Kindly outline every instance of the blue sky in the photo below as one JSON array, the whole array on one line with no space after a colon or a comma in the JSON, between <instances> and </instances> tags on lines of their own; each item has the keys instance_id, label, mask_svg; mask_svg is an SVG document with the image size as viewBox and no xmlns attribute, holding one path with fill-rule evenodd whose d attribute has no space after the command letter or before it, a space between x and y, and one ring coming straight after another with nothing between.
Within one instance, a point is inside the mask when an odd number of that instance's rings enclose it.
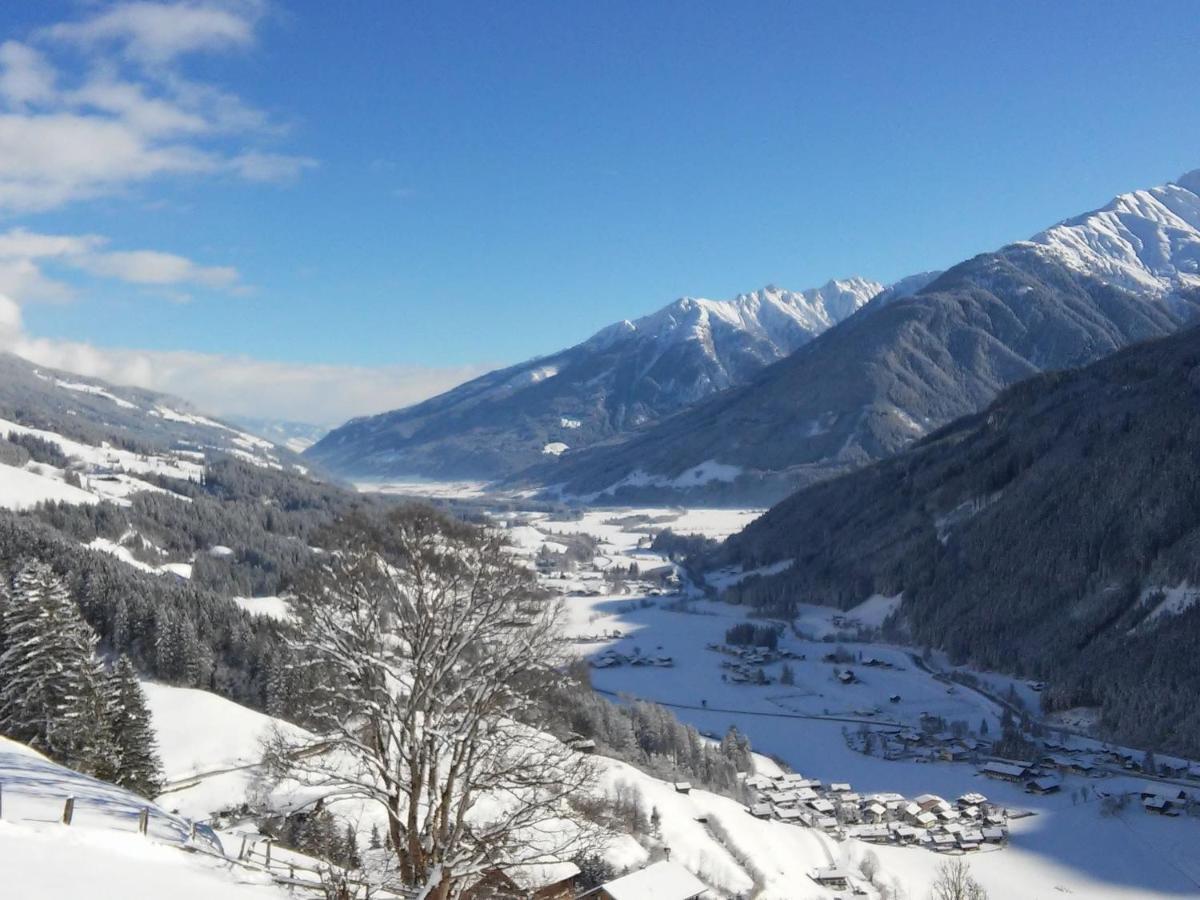
<instances>
[{"instance_id":1,"label":"blue sky","mask_svg":"<svg viewBox=\"0 0 1200 900\"><path fill-rule=\"evenodd\" d=\"M56 147L21 165L0 162L0 235L20 236L0 270L0 288L19 304L24 340L40 342L45 360L178 390L181 385L146 373L189 358L264 365L255 378L321 389L314 372L359 380L318 416L328 420L417 398L491 364L513 362L575 342L613 320L641 315L683 294L722 298L772 282L797 289L855 273L885 281L953 263L1099 205L1122 190L1159 183L1200 165L1200 32L1193 3L1129 3L757 2L336 3L289 0L94 3L51 1L5 9L0 85L7 106L0 138L39 148L45 119L68 117L84 160L69 178L38 169ZM32 235L77 239L69 250L31 252ZM132 150L112 134L87 131L104 124L130 131ZM216 394L194 393L211 407Z\"/></svg>"}]
</instances>

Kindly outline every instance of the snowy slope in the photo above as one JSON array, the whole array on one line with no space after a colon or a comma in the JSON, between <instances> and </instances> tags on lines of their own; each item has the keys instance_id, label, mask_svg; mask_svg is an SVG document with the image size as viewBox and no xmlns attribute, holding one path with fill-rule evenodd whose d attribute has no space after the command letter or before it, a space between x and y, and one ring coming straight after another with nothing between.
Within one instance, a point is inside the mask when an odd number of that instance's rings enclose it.
<instances>
[{"instance_id":1,"label":"snowy slope","mask_svg":"<svg viewBox=\"0 0 1200 900\"><path fill-rule=\"evenodd\" d=\"M174 900L210 900L216 896L233 900L269 900L287 895L262 874L234 870L206 854L180 852L189 841L190 823L126 791L60 766L22 745L0 737L0 781L3 785L3 817L0 821L0 895L28 900L86 897L90 900L127 900L131 898L170 897ZM143 808L151 809L148 838L137 833L137 818ZM76 797L72 824L68 827L60 823L66 797Z\"/></svg>"},{"instance_id":2,"label":"snowy slope","mask_svg":"<svg viewBox=\"0 0 1200 900\"><path fill-rule=\"evenodd\" d=\"M0 507L15 510L27 509L45 502L59 502L71 504L93 504L99 502L99 497L56 478L46 477L38 472L6 465L0 465Z\"/></svg>"},{"instance_id":3,"label":"snowy slope","mask_svg":"<svg viewBox=\"0 0 1200 900\"><path fill-rule=\"evenodd\" d=\"M1063 222L1031 238L1029 243L1067 263L1071 268L1131 290L1170 295L1182 289L1200 287L1200 169L1180 177L1175 183L1119 195L1105 207Z\"/></svg>"},{"instance_id":4,"label":"snowy slope","mask_svg":"<svg viewBox=\"0 0 1200 900\"><path fill-rule=\"evenodd\" d=\"M197 478L205 455L211 452L229 454L263 467L277 468L295 461L293 453L249 432L200 414L180 399L140 389L118 386L37 366L9 353L0 353L0 433L32 434L60 445L66 454L88 464L143 474L151 472L177 478Z\"/></svg>"}]
</instances>

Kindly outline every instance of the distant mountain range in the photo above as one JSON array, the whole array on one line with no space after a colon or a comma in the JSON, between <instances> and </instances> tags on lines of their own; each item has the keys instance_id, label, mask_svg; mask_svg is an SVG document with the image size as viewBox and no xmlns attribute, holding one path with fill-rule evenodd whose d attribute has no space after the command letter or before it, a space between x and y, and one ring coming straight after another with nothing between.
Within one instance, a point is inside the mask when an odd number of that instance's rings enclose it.
<instances>
[{"instance_id":1,"label":"distant mountain range","mask_svg":"<svg viewBox=\"0 0 1200 900\"><path fill-rule=\"evenodd\" d=\"M523 474L521 481L548 486L558 495L614 502L774 502L800 486L890 455L919 437L986 404L1004 387L1042 371L1082 365L1134 342L1170 333L1194 319L1200 302L1200 172L1193 172L1172 184L1120 196L1104 208L1064 222L1030 239L960 263L907 297L881 297L782 360L761 370L745 384L710 398L622 442L573 453Z\"/></svg>"},{"instance_id":2,"label":"distant mountain range","mask_svg":"<svg viewBox=\"0 0 1200 900\"><path fill-rule=\"evenodd\" d=\"M1042 698L1048 709L1099 708L1101 730L1134 744L1200 754L1200 663L1194 649L1200 641L1200 432L1200 329L1190 328L1170 337L1134 346L1082 369L1038 375L1004 391L993 404L928 436L891 458L799 491L734 536L709 560L709 568L737 567L745 578L726 592L726 598L787 618L790 604L805 601L850 607L873 595L904 595L896 628L910 643L944 648L953 660L1050 682Z\"/></svg>"},{"instance_id":3,"label":"distant mountain range","mask_svg":"<svg viewBox=\"0 0 1200 900\"><path fill-rule=\"evenodd\" d=\"M724 301L684 297L643 318L615 323L568 350L490 373L410 408L354 420L325 436L307 452L310 457L343 475L381 478L402 476L490 479L506 476L535 464L645 427L720 391L744 384L765 366L784 357L850 315L885 290L884 284L852 277L798 293L771 286ZM928 281L928 275L891 287L889 296L911 293Z\"/></svg>"}]
</instances>

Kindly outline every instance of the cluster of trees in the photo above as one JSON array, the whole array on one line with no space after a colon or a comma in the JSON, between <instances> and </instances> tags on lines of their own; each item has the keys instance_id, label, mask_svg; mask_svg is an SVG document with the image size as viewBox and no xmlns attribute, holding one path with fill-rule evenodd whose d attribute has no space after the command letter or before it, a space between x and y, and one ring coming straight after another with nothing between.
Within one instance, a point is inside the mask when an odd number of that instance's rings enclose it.
<instances>
[{"instance_id":1,"label":"cluster of trees","mask_svg":"<svg viewBox=\"0 0 1200 900\"><path fill-rule=\"evenodd\" d=\"M568 677L557 682L541 699L547 710L546 718L559 729L595 741L598 752L623 760L665 780L685 780L726 795L738 795L741 783L737 774L753 771L753 760L749 739L732 727L717 745L704 739L694 727L681 723L669 709L653 703L638 701L631 704L616 704L591 690L586 665L574 665L568 673Z\"/></svg>"},{"instance_id":2,"label":"cluster of trees","mask_svg":"<svg viewBox=\"0 0 1200 900\"><path fill-rule=\"evenodd\" d=\"M133 495L130 506L51 504L29 513L85 544L100 536L116 542L131 531L141 538L127 547L136 558L157 565L167 561L193 561L192 582L226 596L271 596L286 591L312 555L310 547L318 533L338 519L375 504L373 500L318 482L232 458L210 460L203 479L197 482L154 476L142 477L171 493L148 491ZM235 548L234 555L212 556L208 551L217 545Z\"/></svg>"},{"instance_id":3,"label":"cluster of trees","mask_svg":"<svg viewBox=\"0 0 1200 900\"><path fill-rule=\"evenodd\" d=\"M352 825L348 823L342 826L334 815L319 802L314 809L294 812L276 821L268 821L263 824L263 831L274 838L283 846L331 863L346 869L358 869L362 864L358 836ZM373 849L380 849L376 830Z\"/></svg>"},{"instance_id":4,"label":"cluster of trees","mask_svg":"<svg viewBox=\"0 0 1200 900\"><path fill-rule=\"evenodd\" d=\"M70 465L70 461L57 444L31 434L24 434L13 432L5 438L0 438L0 461L10 465L21 466L30 461L50 465L64 470Z\"/></svg>"},{"instance_id":5,"label":"cluster of trees","mask_svg":"<svg viewBox=\"0 0 1200 900\"><path fill-rule=\"evenodd\" d=\"M97 654L97 637L82 617L63 580L42 562L25 561L0 585L0 733L22 742L75 769L118 784L144 796L154 796L161 785L161 771L148 709L132 663L122 655L109 671Z\"/></svg>"},{"instance_id":6,"label":"cluster of trees","mask_svg":"<svg viewBox=\"0 0 1200 900\"><path fill-rule=\"evenodd\" d=\"M230 600L193 584L140 571L109 555L87 549L31 516L0 511L0 573L13 573L31 558L42 561L56 573L96 634L105 655L115 658L126 654L140 672L173 684L206 688L241 703L263 709L267 699L267 672L284 651L275 623L251 616ZM109 504L99 504L97 508L116 509Z\"/></svg>"},{"instance_id":7,"label":"cluster of trees","mask_svg":"<svg viewBox=\"0 0 1200 900\"><path fill-rule=\"evenodd\" d=\"M758 625L748 622L743 622L726 629L725 642L731 645L766 647L772 650L778 648L779 630L777 626L769 625Z\"/></svg>"}]
</instances>

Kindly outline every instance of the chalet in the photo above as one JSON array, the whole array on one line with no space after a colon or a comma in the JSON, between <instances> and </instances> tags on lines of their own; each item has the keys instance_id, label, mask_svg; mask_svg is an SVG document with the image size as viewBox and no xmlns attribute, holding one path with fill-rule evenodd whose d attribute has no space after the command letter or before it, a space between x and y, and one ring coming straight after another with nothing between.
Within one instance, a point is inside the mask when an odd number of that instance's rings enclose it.
<instances>
[{"instance_id":1,"label":"chalet","mask_svg":"<svg viewBox=\"0 0 1200 900\"><path fill-rule=\"evenodd\" d=\"M831 783L828 789L830 793L841 794L849 793L851 790L851 785L847 783Z\"/></svg>"},{"instance_id":2,"label":"chalet","mask_svg":"<svg viewBox=\"0 0 1200 900\"><path fill-rule=\"evenodd\" d=\"M935 850L942 852L947 852L957 848L957 840L953 834L943 832L932 835L932 842Z\"/></svg>"},{"instance_id":3,"label":"chalet","mask_svg":"<svg viewBox=\"0 0 1200 900\"><path fill-rule=\"evenodd\" d=\"M1027 781L1025 785L1025 792L1030 793L1044 795L1057 792L1062 788L1062 783L1060 779L1052 777L1043 777Z\"/></svg>"},{"instance_id":4,"label":"chalet","mask_svg":"<svg viewBox=\"0 0 1200 900\"><path fill-rule=\"evenodd\" d=\"M929 794L923 794L915 798L913 802L924 811L934 810L946 802L940 796Z\"/></svg>"},{"instance_id":5,"label":"chalet","mask_svg":"<svg viewBox=\"0 0 1200 900\"><path fill-rule=\"evenodd\" d=\"M575 895L575 882L580 873L579 868L572 862L552 862L515 866L505 869L494 869L485 873L472 885L463 892L464 900L539 900L571 900Z\"/></svg>"},{"instance_id":6,"label":"chalet","mask_svg":"<svg viewBox=\"0 0 1200 900\"><path fill-rule=\"evenodd\" d=\"M607 883L582 897L593 897L597 900L697 900L706 894L707 887L681 865L668 861L661 861Z\"/></svg>"},{"instance_id":7,"label":"chalet","mask_svg":"<svg viewBox=\"0 0 1200 900\"><path fill-rule=\"evenodd\" d=\"M1165 797L1159 796L1152 796L1143 800L1143 807L1148 812L1163 815L1173 813L1171 801Z\"/></svg>"},{"instance_id":8,"label":"chalet","mask_svg":"<svg viewBox=\"0 0 1200 900\"><path fill-rule=\"evenodd\" d=\"M987 803L986 796L976 792L970 792L959 797L956 804L961 808L972 806L981 806Z\"/></svg>"},{"instance_id":9,"label":"chalet","mask_svg":"<svg viewBox=\"0 0 1200 900\"><path fill-rule=\"evenodd\" d=\"M776 807L774 810L775 817L782 821L786 822L797 823L802 821L804 817L803 811L795 808L786 808Z\"/></svg>"},{"instance_id":10,"label":"chalet","mask_svg":"<svg viewBox=\"0 0 1200 900\"><path fill-rule=\"evenodd\" d=\"M980 773L988 777L1014 782L1020 781L1027 775L1029 766L1023 764L991 761L987 763L980 769Z\"/></svg>"},{"instance_id":11,"label":"chalet","mask_svg":"<svg viewBox=\"0 0 1200 900\"><path fill-rule=\"evenodd\" d=\"M852 670L847 669L839 673L837 677L839 682L845 685L853 684L858 680Z\"/></svg>"},{"instance_id":12,"label":"chalet","mask_svg":"<svg viewBox=\"0 0 1200 900\"><path fill-rule=\"evenodd\" d=\"M827 867L813 870L809 876L813 881L822 887L836 891L848 890L850 875L845 870L835 867Z\"/></svg>"},{"instance_id":13,"label":"chalet","mask_svg":"<svg viewBox=\"0 0 1200 900\"><path fill-rule=\"evenodd\" d=\"M912 817L916 825L925 828L932 828L937 822L937 817L933 812L923 811Z\"/></svg>"},{"instance_id":14,"label":"chalet","mask_svg":"<svg viewBox=\"0 0 1200 900\"><path fill-rule=\"evenodd\" d=\"M753 817L764 819L768 819L772 817L773 811L771 805L765 802L760 802L751 805L748 810Z\"/></svg>"},{"instance_id":15,"label":"chalet","mask_svg":"<svg viewBox=\"0 0 1200 900\"><path fill-rule=\"evenodd\" d=\"M688 782L677 782L673 784L674 792L681 794L689 794L692 788L691 784Z\"/></svg>"},{"instance_id":16,"label":"chalet","mask_svg":"<svg viewBox=\"0 0 1200 900\"><path fill-rule=\"evenodd\" d=\"M964 843L972 843L976 845L976 849L984 840L984 836L982 830L977 828L965 828L959 835L960 845Z\"/></svg>"},{"instance_id":17,"label":"chalet","mask_svg":"<svg viewBox=\"0 0 1200 900\"><path fill-rule=\"evenodd\" d=\"M876 802L869 804L863 808L862 812L863 816L868 822L876 823L885 821L887 811L885 806Z\"/></svg>"},{"instance_id":18,"label":"chalet","mask_svg":"<svg viewBox=\"0 0 1200 900\"><path fill-rule=\"evenodd\" d=\"M890 841L891 833L887 825L882 823L855 826L852 832L852 836L861 840L877 843L885 843Z\"/></svg>"}]
</instances>

